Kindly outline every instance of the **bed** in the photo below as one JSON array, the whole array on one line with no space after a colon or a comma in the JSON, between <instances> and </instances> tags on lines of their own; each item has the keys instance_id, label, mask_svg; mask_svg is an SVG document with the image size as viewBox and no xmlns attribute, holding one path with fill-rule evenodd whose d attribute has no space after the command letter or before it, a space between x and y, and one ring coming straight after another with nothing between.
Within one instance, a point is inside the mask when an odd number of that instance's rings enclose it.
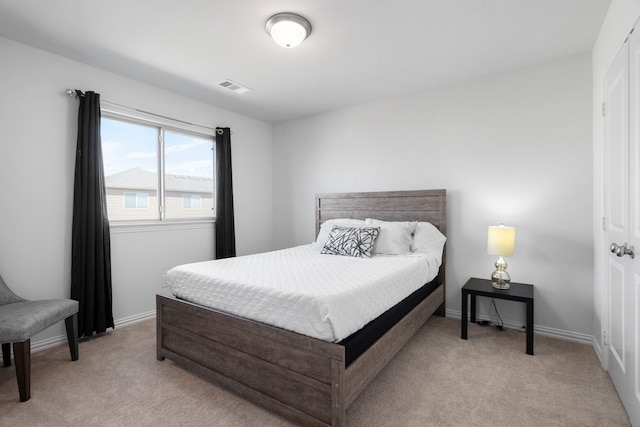
<instances>
[{"instance_id":1,"label":"bed","mask_svg":"<svg viewBox=\"0 0 640 427\"><path fill-rule=\"evenodd\" d=\"M445 315L445 253L436 278L357 332L340 342L330 342L231 314L171 296L157 295L157 360L168 358L179 365L299 424L344 426L346 409L432 314ZM374 218L386 221L428 221L446 235L446 190L419 190L415 191L321 194L316 196L316 235L320 232L322 222L339 218Z\"/></svg>"}]
</instances>

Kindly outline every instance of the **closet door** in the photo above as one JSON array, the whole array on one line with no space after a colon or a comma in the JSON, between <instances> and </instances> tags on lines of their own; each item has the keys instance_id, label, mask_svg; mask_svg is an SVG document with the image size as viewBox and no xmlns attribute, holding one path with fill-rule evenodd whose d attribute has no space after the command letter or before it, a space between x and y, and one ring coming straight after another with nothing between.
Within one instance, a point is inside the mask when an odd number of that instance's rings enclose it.
<instances>
[{"instance_id":1,"label":"closet door","mask_svg":"<svg viewBox=\"0 0 640 427\"><path fill-rule=\"evenodd\" d=\"M638 173L640 169L637 146L638 106L638 60L640 43L629 38L620 50L605 77L604 135L605 145L605 237L607 256L607 328L605 332L605 341L607 345L605 361L608 371L633 424L640 425L640 383L638 375L640 371L639 359L640 351L640 263L633 253L633 248L638 248L639 227L638 190Z\"/></svg>"},{"instance_id":2,"label":"closet door","mask_svg":"<svg viewBox=\"0 0 640 427\"><path fill-rule=\"evenodd\" d=\"M605 176L605 219L607 262L607 273L608 327L605 333L605 342L607 346L608 371L620 395L629 394L632 385L627 379L633 365L629 357L633 347L631 329L634 324L627 319L633 308L630 303L627 268L627 260L625 256L620 257L615 245L620 245L628 241L629 229L629 156L629 80L628 76L629 60L628 41L617 54L606 75L604 85L605 93L604 116Z\"/></svg>"},{"instance_id":3,"label":"closet door","mask_svg":"<svg viewBox=\"0 0 640 427\"><path fill-rule=\"evenodd\" d=\"M629 246L634 248L634 258L629 255L624 257L628 268L629 280L633 295L633 317L629 316L628 320L634 333L634 347L631 352L633 356L633 395L623 401L633 425L640 425L640 31L633 31L629 38L629 78L630 90L629 139L630 191L629 195L630 223Z\"/></svg>"}]
</instances>

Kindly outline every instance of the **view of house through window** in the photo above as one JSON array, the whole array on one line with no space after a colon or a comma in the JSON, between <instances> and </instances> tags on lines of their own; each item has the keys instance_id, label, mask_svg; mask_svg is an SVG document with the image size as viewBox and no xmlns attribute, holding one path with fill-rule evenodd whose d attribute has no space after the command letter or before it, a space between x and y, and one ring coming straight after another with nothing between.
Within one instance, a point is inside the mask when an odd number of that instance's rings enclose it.
<instances>
[{"instance_id":1,"label":"view of house through window","mask_svg":"<svg viewBox=\"0 0 640 427\"><path fill-rule=\"evenodd\" d=\"M175 130L152 124L102 115L101 131L108 214L110 221L203 219L214 217L213 187L214 167L213 137Z\"/></svg>"}]
</instances>

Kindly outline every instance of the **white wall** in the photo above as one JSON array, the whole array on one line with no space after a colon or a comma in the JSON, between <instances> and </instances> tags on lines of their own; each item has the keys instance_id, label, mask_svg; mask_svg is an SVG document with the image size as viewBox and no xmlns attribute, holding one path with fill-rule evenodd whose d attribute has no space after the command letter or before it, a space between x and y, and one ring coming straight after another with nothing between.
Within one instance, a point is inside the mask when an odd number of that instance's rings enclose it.
<instances>
[{"instance_id":1,"label":"white wall","mask_svg":"<svg viewBox=\"0 0 640 427\"><path fill-rule=\"evenodd\" d=\"M283 247L312 241L314 237L314 194L326 192L399 190L444 188L448 191L447 242L447 309L449 315L460 316L460 289L469 277L489 277L493 269L494 257L486 254L487 225L503 224L517 227L515 256L507 259L513 281L535 284L535 322L537 330L591 343L593 316L592 220L591 69L590 55L586 53L558 61L409 95L364 104L280 124L274 126L274 208L276 247ZM501 316L514 326L524 324L525 311L522 304L498 301ZM483 301L483 310L489 309L488 301Z\"/></svg>"},{"instance_id":2,"label":"white wall","mask_svg":"<svg viewBox=\"0 0 640 427\"><path fill-rule=\"evenodd\" d=\"M239 255L309 242L313 239L314 193L325 192L446 188L448 192L448 232L447 307L450 315L460 315L460 288L469 276L488 277L495 259L486 254L486 226L503 222L517 227L516 255L508 260L513 280L536 284L536 328L580 339L591 336L597 321L593 319L592 164L591 137L591 75L589 54L436 89L360 105L281 124L272 126L48 53L0 38L0 136L0 192L3 201L0 210L0 272L17 292L27 298L57 298L69 295L71 218L77 102L63 94L66 88L98 91L105 100L208 126L232 127L237 238ZM115 320L128 319L154 310L154 293L161 292L160 275L170 266L212 257L211 228L112 233ZM524 309L517 303L498 304L503 317L514 324L524 322ZM39 335L33 342L62 334L59 326Z\"/></svg>"},{"instance_id":3,"label":"white wall","mask_svg":"<svg viewBox=\"0 0 640 427\"><path fill-rule=\"evenodd\" d=\"M69 297L73 183L78 102L64 94L65 89L95 90L105 100L210 127L227 126L233 130L232 142L237 244L238 254L245 254L269 250L273 248L272 173L272 125L198 102L52 54L0 38L0 196L0 272L16 293L28 299ZM213 230L211 226L181 230L168 229L139 232L112 232L114 316L117 323L155 310L155 293L161 291L161 275L168 268L181 263L211 258L213 254ZM33 343L63 334L63 327L58 325L33 339Z\"/></svg>"},{"instance_id":4,"label":"white wall","mask_svg":"<svg viewBox=\"0 0 640 427\"><path fill-rule=\"evenodd\" d=\"M602 305L607 303L605 297L606 283L605 259L607 250L602 227L602 219L604 215L604 165L603 118L601 112L601 106L604 100L604 77L608 68L636 21L640 16L640 0L613 0L593 49L593 111L594 193L593 225L594 237L594 311L593 327L595 347L603 360L603 352L602 332L607 326L603 316L605 312Z\"/></svg>"}]
</instances>

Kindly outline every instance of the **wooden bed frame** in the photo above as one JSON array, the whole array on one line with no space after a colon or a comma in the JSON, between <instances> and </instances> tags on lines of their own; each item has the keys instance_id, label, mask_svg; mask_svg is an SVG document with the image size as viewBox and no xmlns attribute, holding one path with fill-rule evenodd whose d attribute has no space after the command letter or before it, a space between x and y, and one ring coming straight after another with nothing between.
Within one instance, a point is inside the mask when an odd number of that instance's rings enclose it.
<instances>
[{"instance_id":1,"label":"wooden bed frame","mask_svg":"<svg viewBox=\"0 0 640 427\"><path fill-rule=\"evenodd\" d=\"M167 296L157 295L157 360L168 358L179 365L220 385L251 401L302 425L344 425L346 409L433 313L444 316L445 304L444 255L438 278L438 286L432 293L348 366L345 366L345 348L341 345L320 340ZM334 218L372 218L394 221L414 220L431 222L446 235L446 190L420 190L416 191L320 194L316 196L316 235L322 222Z\"/></svg>"}]
</instances>

